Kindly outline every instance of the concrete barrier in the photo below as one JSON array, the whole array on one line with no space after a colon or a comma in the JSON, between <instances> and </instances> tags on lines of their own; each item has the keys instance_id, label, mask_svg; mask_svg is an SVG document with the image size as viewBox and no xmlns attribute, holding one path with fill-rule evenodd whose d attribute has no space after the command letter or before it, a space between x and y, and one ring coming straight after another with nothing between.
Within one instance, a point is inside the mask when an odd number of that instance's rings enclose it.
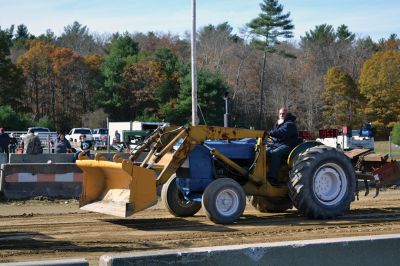
<instances>
[{"instance_id":1,"label":"concrete barrier","mask_svg":"<svg viewBox=\"0 0 400 266\"><path fill-rule=\"evenodd\" d=\"M74 154L40 154L36 155L26 154L10 154L10 162L11 164L30 163L48 163L46 162L50 161L53 163L71 163ZM109 160L111 161L113 157L116 153L100 153L104 156ZM122 158L126 159L130 156L129 155L128 153L117 153L120 154ZM93 151L91 155L94 155ZM0 157L0 161L1 163L1 159Z\"/></svg>"},{"instance_id":2,"label":"concrete barrier","mask_svg":"<svg viewBox=\"0 0 400 266\"><path fill-rule=\"evenodd\" d=\"M10 154L10 162L11 164L32 163L48 163L46 162L51 161L54 163L70 163L72 162L73 154L39 154L35 155L29 154Z\"/></svg>"},{"instance_id":3,"label":"concrete barrier","mask_svg":"<svg viewBox=\"0 0 400 266\"><path fill-rule=\"evenodd\" d=\"M0 191L6 198L13 199L21 199L39 196L53 197L79 197L82 190L82 181L83 175L81 170L77 167L75 163L71 163L73 154L43 154L39 155L19 154L11 154L10 158L13 163L7 164L1 164L0 187ZM115 153L102 153L108 160L112 160ZM127 153L120 153L121 157L127 159L130 155ZM142 153L138 160L139 161L143 160L147 153Z\"/></svg>"},{"instance_id":4,"label":"concrete barrier","mask_svg":"<svg viewBox=\"0 0 400 266\"><path fill-rule=\"evenodd\" d=\"M74 163L64 164L25 164L3 164L1 167L1 185L0 190L6 198L13 199L18 199L29 198L37 196L56 197L79 197L82 190L82 181L83 175L81 170Z\"/></svg>"},{"instance_id":5,"label":"concrete barrier","mask_svg":"<svg viewBox=\"0 0 400 266\"><path fill-rule=\"evenodd\" d=\"M316 265L332 266L343 265L361 265L366 266L371 265L399 265L400 261L400 234L393 235L369 236L328 239L297 241L243 245L213 247L160 251L135 252L130 254L114 255L104 255L100 257L99 266L124 265L196 265L202 266L209 265L228 265L232 266L237 265L305 265L309 266Z\"/></svg>"},{"instance_id":6,"label":"concrete barrier","mask_svg":"<svg viewBox=\"0 0 400 266\"><path fill-rule=\"evenodd\" d=\"M66 259L62 260L55 260L35 261L22 262L4 263L0 263L0 265L9 266L39 266L37 265L44 266L59 266L63 265L68 266L88 266L89 264L87 260L85 259Z\"/></svg>"}]
</instances>

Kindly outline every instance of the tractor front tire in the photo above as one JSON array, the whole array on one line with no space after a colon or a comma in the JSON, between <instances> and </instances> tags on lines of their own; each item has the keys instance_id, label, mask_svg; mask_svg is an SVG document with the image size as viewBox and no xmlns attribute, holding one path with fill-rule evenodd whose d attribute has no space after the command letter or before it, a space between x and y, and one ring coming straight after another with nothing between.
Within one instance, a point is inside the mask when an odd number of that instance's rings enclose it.
<instances>
[{"instance_id":1,"label":"tractor front tire","mask_svg":"<svg viewBox=\"0 0 400 266\"><path fill-rule=\"evenodd\" d=\"M328 219L337 217L342 215L350 208L350 204L354 198L356 181L355 172L349 158L339 151L333 148L320 145L308 149L299 156L294 163L293 167L289 174L290 178L289 185L289 195L294 205L302 214L311 218L320 219Z\"/></svg>"},{"instance_id":2,"label":"tractor front tire","mask_svg":"<svg viewBox=\"0 0 400 266\"><path fill-rule=\"evenodd\" d=\"M176 176L172 176L163 186L161 192L161 198L164 205L171 214L176 217L189 217L194 215L200 210L201 206L201 202L190 201L184 198L176 183Z\"/></svg>"},{"instance_id":3,"label":"tractor front tire","mask_svg":"<svg viewBox=\"0 0 400 266\"><path fill-rule=\"evenodd\" d=\"M245 208L246 202L246 198L245 193L243 189L239 183L232 179L228 178L221 178L215 180L208 185L203 193L202 200L202 205L207 217L215 223L220 224L229 224L235 222L243 213Z\"/></svg>"},{"instance_id":4,"label":"tractor front tire","mask_svg":"<svg viewBox=\"0 0 400 266\"><path fill-rule=\"evenodd\" d=\"M270 197L260 196L252 196L250 199L252 206L262 213L274 213L283 212L293 207L293 204L290 198L287 197L283 198Z\"/></svg>"}]
</instances>

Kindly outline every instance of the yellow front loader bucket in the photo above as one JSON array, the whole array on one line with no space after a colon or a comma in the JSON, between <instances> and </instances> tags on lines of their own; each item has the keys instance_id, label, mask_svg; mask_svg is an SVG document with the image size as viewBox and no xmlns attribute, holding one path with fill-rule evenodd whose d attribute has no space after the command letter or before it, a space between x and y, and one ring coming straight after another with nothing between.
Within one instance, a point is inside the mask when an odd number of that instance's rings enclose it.
<instances>
[{"instance_id":1,"label":"yellow front loader bucket","mask_svg":"<svg viewBox=\"0 0 400 266\"><path fill-rule=\"evenodd\" d=\"M76 165L83 170L83 186L80 201L80 208L84 210L113 215L121 217L127 217L136 212L140 211L156 204L157 203L156 188L156 175L155 171L134 165L132 162L125 160L121 162L113 162L98 160L77 160Z\"/></svg>"}]
</instances>

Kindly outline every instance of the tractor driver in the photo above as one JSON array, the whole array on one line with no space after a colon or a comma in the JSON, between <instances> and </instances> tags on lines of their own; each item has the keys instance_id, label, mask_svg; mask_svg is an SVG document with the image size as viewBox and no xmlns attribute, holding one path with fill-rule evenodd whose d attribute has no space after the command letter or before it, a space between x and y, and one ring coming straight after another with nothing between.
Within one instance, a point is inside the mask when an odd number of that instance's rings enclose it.
<instances>
[{"instance_id":1,"label":"tractor driver","mask_svg":"<svg viewBox=\"0 0 400 266\"><path fill-rule=\"evenodd\" d=\"M287 111L285 107L279 108L278 120L276 124L274 129L269 132L269 136L271 137L271 142L267 146L267 157L269 160L269 166L268 179L271 185L280 185L278 178L278 174L281 164L282 157L290 153L290 152L296 145L298 141L298 132L297 127L295 123L296 117Z\"/></svg>"}]
</instances>

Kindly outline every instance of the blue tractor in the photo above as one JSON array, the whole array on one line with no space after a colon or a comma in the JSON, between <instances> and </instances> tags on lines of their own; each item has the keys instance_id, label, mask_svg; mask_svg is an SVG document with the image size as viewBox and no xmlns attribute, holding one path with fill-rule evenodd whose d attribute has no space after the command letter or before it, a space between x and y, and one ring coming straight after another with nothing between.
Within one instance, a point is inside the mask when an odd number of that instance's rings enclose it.
<instances>
[{"instance_id":1,"label":"blue tractor","mask_svg":"<svg viewBox=\"0 0 400 266\"><path fill-rule=\"evenodd\" d=\"M202 207L209 219L216 223L225 224L235 222L243 214L248 197L252 205L261 212L280 212L295 207L303 214L309 217L322 219L338 217L350 208L350 203L355 199L356 181L355 172L350 160L341 152L333 148L327 147L317 142L300 142L282 163L280 170L279 179L282 185L272 186L267 179L269 160L266 155L266 133L262 131L244 129L203 126L192 126L176 128L159 128L128 161L116 157L113 162L107 162L100 158L94 160L78 160L77 163L84 173L83 192L80 201L82 209L117 215L126 217L157 203L156 187L162 185L161 198L164 204L171 214L177 217L194 216ZM150 151L142 163L136 161L140 152L150 147Z\"/></svg>"}]
</instances>

